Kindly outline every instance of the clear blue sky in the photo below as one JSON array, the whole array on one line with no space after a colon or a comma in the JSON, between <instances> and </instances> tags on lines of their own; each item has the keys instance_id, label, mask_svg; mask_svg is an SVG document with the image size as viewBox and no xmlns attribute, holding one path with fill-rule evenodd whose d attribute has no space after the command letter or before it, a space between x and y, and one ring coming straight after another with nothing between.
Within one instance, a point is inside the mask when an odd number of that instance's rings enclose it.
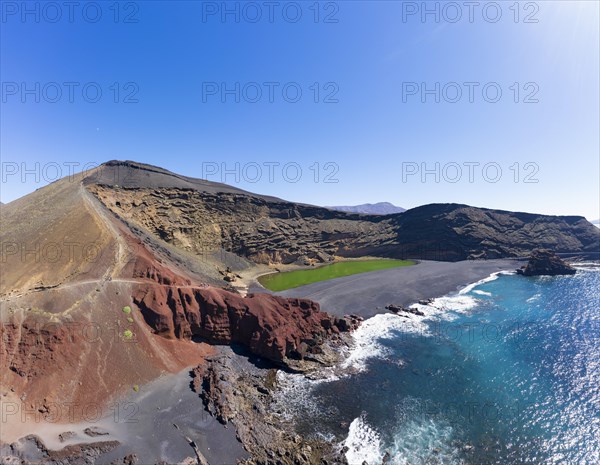
<instances>
[{"instance_id":1,"label":"clear blue sky","mask_svg":"<svg viewBox=\"0 0 600 465\"><path fill-rule=\"evenodd\" d=\"M427 7L440 13L421 16L422 2L362 1L320 2L281 2L271 10L265 2L228 2L228 8L240 11L222 16L222 2L141 2L99 2L100 11L84 2L72 10L43 2L29 2L24 13L21 2L2 2L0 70L2 85L1 143L2 169L1 200L5 203L37 189L55 177L57 163L66 175L68 162L99 164L110 159L128 159L158 165L179 173L234 184L239 187L292 200L327 205L388 201L407 208L434 202L459 202L485 207L555 214L581 214L592 220L600 217L599 76L599 10L597 1L553 1L499 2L501 15L485 1L471 13L464 2L455 2L461 9L427 1ZM482 88L487 84L487 100L493 100L498 86L503 94L495 104L484 100ZM233 89L240 83L239 103L235 94L220 94L222 87ZM420 94L424 87L433 90L439 82L439 104L434 94ZM35 170L39 162L40 182L31 173L21 177L23 169ZM241 177L222 173L222 163ZM292 104L298 87L303 92L299 101ZM98 86L103 94L93 103ZM433 171L422 179L422 168ZM469 81L474 92L470 102Z\"/></svg>"}]
</instances>

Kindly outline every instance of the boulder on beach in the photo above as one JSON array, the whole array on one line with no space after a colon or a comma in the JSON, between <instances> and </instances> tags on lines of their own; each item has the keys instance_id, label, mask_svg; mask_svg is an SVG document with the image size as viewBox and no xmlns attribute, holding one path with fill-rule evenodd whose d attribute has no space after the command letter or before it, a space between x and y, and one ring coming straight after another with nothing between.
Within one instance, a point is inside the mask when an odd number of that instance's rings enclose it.
<instances>
[{"instance_id":1,"label":"boulder on beach","mask_svg":"<svg viewBox=\"0 0 600 465\"><path fill-rule=\"evenodd\" d=\"M405 313L412 314L420 316L424 316L425 314L421 311L416 308L410 307L405 307L401 305L400 305L391 304L385 307L388 310L394 312L392 313L400 314Z\"/></svg>"}]
</instances>

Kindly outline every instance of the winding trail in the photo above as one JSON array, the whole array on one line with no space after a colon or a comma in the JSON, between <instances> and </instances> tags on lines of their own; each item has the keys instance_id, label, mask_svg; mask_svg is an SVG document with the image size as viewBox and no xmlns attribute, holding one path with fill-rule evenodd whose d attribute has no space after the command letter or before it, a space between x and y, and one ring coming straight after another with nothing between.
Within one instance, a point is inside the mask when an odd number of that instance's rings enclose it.
<instances>
[{"instance_id":1,"label":"winding trail","mask_svg":"<svg viewBox=\"0 0 600 465\"><path fill-rule=\"evenodd\" d=\"M208 287L208 285L172 285L157 283L156 281L139 278L126 278L118 277L123 268L127 263L129 256L127 251L129 247L126 241L116 227L105 208L97 198L81 185L80 192L84 200L85 206L93 217L98 218L116 243L114 260L112 266L105 271L101 278L82 280L52 285L35 287L16 294L9 293L0 295L0 302L6 302L39 292L51 290L63 290L80 286L95 285L105 286L113 283L146 284L151 284L155 286L165 286L173 288L196 289L200 289Z\"/></svg>"},{"instance_id":2,"label":"winding trail","mask_svg":"<svg viewBox=\"0 0 600 465\"><path fill-rule=\"evenodd\" d=\"M108 232L112 234L117 246L115 252L114 264L112 269L108 269L104 275L104 278L115 277L126 263L126 255L127 243L117 229L112 221L107 215L107 211L97 198L95 198L81 183L80 187L80 191L86 207L92 215L98 217L103 223Z\"/></svg>"},{"instance_id":3,"label":"winding trail","mask_svg":"<svg viewBox=\"0 0 600 465\"><path fill-rule=\"evenodd\" d=\"M100 283L104 285L109 285L113 283L149 284L156 286L162 286L180 289L201 289L209 287L209 285L178 285L157 283L156 281L130 278L106 278L102 280L95 279L91 280L85 280L44 287L38 287L30 289L19 294L0 296L0 302L4 302L35 293L50 290L62 290L70 288Z\"/></svg>"}]
</instances>

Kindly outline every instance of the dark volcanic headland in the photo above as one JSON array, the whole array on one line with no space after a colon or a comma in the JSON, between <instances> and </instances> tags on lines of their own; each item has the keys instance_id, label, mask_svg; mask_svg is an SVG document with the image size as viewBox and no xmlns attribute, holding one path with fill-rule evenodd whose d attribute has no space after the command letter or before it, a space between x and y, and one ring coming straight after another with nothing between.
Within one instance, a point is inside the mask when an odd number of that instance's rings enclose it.
<instances>
[{"instance_id":1,"label":"dark volcanic headland","mask_svg":"<svg viewBox=\"0 0 600 465\"><path fill-rule=\"evenodd\" d=\"M517 269L517 273L526 276L548 276L571 275L576 273L576 269L568 264L557 256L552 251L546 250L535 250L530 256L527 264L521 268Z\"/></svg>"},{"instance_id":2,"label":"dark volcanic headland","mask_svg":"<svg viewBox=\"0 0 600 465\"><path fill-rule=\"evenodd\" d=\"M292 263L305 257L322 261L330 256L353 257L372 255L399 258L427 258L449 261L484 258L488 259L524 256L536 248L548 248L557 253L596 254L600 248L598 233L585 218L576 216L553 216L485 209L455 204L433 204L415 208L396 215L373 215L351 214L249 193L232 187L178 176L160 169L130 162L110 162L102 167L100 175L87 177L84 184L105 206L121 218L141 227L164 241L197 254L205 253L221 249L258 263Z\"/></svg>"},{"instance_id":3,"label":"dark volcanic headland","mask_svg":"<svg viewBox=\"0 0 600 465\"><path fill-rule=\"evenodd\" d=\"M166 374L197 366L195 387L215 414L230 407L214 403L230 397L238 409L228 417L238 428L238 436L251 456L248 463L319 463L323 457L344 461L330 448L281 431L275 418L254 431L241 423L257 419L250 411L259 410L273 388L271 369L305 371L334 362L336 345L347 343L347 335L361 322L357 317L332 316L314 300L257 293L244 295L242 282L251 282L254 276L278 266L316 264L347 258L370 257L427 259L449 262L469 260L523 257L539 247L580 257L594 256L600 248L600 230L581 217L562 217L500 211L453 204L433 204L386 216L346 213L255 194L226 185L181 176L153 166L127 161L112 161L79 176L65 178L1 207L2 273L0 279L1 399L48 419L57 405L102 405ZM265 372L238 375L224 360L218 346L229 346L268 365ZM2 428L2 442L9 443L41 428L38 422L13 416L10 425ZM53 423L75 423L85 419L84 412L77 410ZM57 463L56 454L41 450L42 463ZM240 387L235 394L225 392L239 379ZM96 449L83 463L95 463ZM226 380L215 375L215 369L228 373ZM190 447L190 456L195 458L196 445ZM19 455L17 445L10 452Z\"/></svg>"}]
</instances>

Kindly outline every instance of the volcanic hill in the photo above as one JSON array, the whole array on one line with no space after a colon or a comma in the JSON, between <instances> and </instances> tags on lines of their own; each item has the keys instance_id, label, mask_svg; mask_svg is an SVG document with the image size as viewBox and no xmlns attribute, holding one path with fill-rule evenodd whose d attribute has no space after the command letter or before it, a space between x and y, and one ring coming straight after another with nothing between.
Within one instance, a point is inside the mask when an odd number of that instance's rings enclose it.
<instances>
[{"instance_id":1,"label":"volcanic hill","mask_svg":"<svg viewBox=\"0 0 600 465\"><path fill-rule=\"evenodd\" d=\"M330 316L309 300L284 298L263 294L243 296L226 287L225 279L262 265L327 262L335 257L371 256L454 260L521 256L540 246L559 252L585 255L599 252L600 231L581 217L559 217L491 210L451 204L428 205L390 216L346 213L255 194L226 185L181 176L153 166L127 161L111 161L78 176L61 179L1 208L0 345L0 392L6 400L21 400L28 407L47 415L51 403L101 402L159 376L164 371L174 372L198 363L212 352L212 344L240 344L256 355L284 365L304 358L318 347L320 341L352 328L357 321ZM73 421L82 413L75 411Z\"/></svg>"}]
</instances>

